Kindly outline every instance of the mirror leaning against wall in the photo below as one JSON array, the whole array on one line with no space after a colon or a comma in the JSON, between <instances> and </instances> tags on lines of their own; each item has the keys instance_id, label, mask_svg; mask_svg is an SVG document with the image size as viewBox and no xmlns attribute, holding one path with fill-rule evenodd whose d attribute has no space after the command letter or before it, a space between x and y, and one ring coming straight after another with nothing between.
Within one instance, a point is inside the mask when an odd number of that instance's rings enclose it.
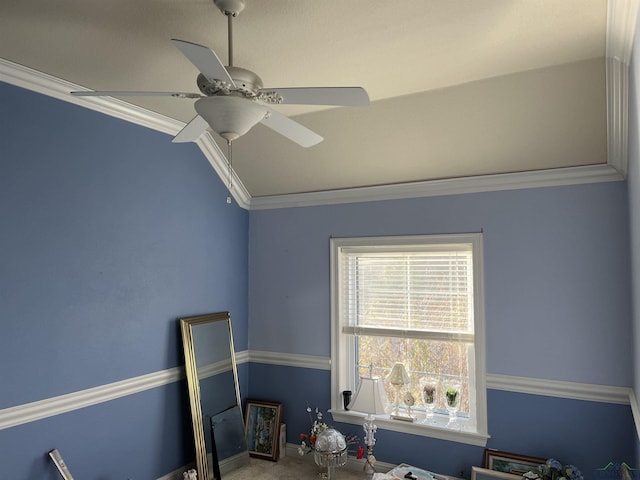
<instances>
[{"instance_id":1,"label":"mirror leaning against wall","mask_svg":"<svg viewBox=\"0 0 640 480\"><path fill-rule=\"evenodd\" d=\"M227 311L180 319L185 359L185 366L191 409L198 479L207 480L220 480L223 474L249 463L249 456L245 436L230 316Z\"/></svg>"}]
</instances>

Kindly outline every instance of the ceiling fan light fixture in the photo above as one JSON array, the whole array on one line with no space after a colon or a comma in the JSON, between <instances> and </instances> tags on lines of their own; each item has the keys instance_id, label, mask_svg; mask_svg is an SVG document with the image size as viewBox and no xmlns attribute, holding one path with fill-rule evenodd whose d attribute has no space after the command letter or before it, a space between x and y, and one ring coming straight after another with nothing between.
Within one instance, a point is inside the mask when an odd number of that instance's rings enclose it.
<instances>
[{"instance_id":1,"label":"ceiling fan light fixture","mask_svg":"<svg viewBox=\"0 0 640 480\"><path fill-rule=\"evenodd\" d=\"M233 50L232 19L244 9L246 0L214 0L215 5L228 17L228 66L223 65L216 52L207 47L183 40L171 39L172 44L199 70L197 84L202 94L180 92L100 91L89 91L69 92L75 96L167 96L180 98L197 99L194 106L198 114L187 123L173 139L173 143L196 142L209 127L229 144L246 133L259 122L268 128L305 148L316 145L324 138L291 118L263 104L296 104L342 106L363 106L369 104L369 98L363 87L282 87L265 89L259 76L250 70L235 66L233 62Z\"/></svg>"},{"instance_id":2,"label":"ceiling fan light fixture","mask_svg":"<svg viewBox=\"0 0 640 480\"><path fill-rule=\"evenodd\" d=\"M268 109L253 101L233 96L214 96L199 99L195 103L195 109L200 116L205 119L213 131L228 141L232 141L247 133L251 128L264 119Z\"/></svg>"}]
</instances>

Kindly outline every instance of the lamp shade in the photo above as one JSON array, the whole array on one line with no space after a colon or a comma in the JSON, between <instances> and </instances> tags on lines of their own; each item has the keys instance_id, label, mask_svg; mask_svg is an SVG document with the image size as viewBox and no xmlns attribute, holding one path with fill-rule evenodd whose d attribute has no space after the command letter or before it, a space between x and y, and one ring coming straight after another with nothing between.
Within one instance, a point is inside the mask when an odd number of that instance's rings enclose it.
<instances>
[{"instance_id":1,"label":"lamp shade","mask_svg":"<svg viewBox=\"0 0 640 480\"><path fill-rule=\"evenodd\" d=\"M382 381L378 376L373 378L361 378L358 390L354 399L349 405L349 409L370 414L384 414L386 406L388 402Z\"/></svg>"},{"instance_id":2,"label":"lamp shade","mask_svg":"<svg viewBox=\"0 0 640 480\"><path fill-rule=\"evenodd\" d=\"M398 362L394 364L394 365L390 373L387 375L386 380L391 384L395 386L400 386L412 383L403 363Z\"/></svg>"}]
</instances>

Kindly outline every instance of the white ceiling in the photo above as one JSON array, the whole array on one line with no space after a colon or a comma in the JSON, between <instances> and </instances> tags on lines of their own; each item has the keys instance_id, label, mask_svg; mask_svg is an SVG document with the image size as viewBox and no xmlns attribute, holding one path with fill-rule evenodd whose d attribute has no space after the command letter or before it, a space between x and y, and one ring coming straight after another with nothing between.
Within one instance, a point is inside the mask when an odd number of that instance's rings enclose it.
<instances>
[{"instance_id":1,"label":"white ceiling","mask_svg":"<svg viewBox=\"0 0 640 480\"><path fill-rule=\"evenodd\" d=\"M234 64L258 72L266 87L303 86L363 86L372 100L369 107L326 109L286 106L275 107L326 138L320 145L304 149L260 125L234 143L234 169L251 198L297 193L550 169L607 163L607 116L605 62L607 26L607 0L246 0L246 8L234 22ZM92 90L198 91L195 82L198 71L169 41L173 37L211 47L227 63L227 19L210 0L57 0L2 0L0 7L0 58ZM128 97L124 100L185 123L194 116L193 100L170 98Z\"/></svg>"}]
</instances>

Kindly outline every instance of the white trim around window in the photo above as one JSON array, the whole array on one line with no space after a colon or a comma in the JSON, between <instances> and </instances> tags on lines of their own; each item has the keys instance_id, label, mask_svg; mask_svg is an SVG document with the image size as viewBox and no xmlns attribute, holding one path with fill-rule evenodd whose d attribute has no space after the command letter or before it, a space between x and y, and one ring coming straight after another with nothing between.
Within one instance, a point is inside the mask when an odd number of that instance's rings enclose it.
<instances>
[{"instance_id":1,"label":"white trim around window","mask_svg":"<svg viewBox=\"0 0 640 480\"><path fill-rule=\"evenodd\" d=\"M485 328L484 319L483 258L482 233L465 234L401 236L381 237L330 238L331 290L331 413L335 421L356 424L361 424L364 417L362 413L345 410L343 406L342 391L355 389L353 342L348 340L349 332L354 328L345 321L340 299L340 253L360 248L366 249L377 248L384 250L402 250L403 246L414 247L421 245L428 249L441 244L451 245L462 244L471 245L473 260L473 337L470 378L470 398L475 414L474 421L467 424L463 421L454 428L447 426L446 415L438 416L436 423L432 425L421 424L419 420L413 423L389 419L389 415L379 415L375 423L379 428L480 446L485 446L488 438L486 395Z\"/></svg>"}]
</instances>

